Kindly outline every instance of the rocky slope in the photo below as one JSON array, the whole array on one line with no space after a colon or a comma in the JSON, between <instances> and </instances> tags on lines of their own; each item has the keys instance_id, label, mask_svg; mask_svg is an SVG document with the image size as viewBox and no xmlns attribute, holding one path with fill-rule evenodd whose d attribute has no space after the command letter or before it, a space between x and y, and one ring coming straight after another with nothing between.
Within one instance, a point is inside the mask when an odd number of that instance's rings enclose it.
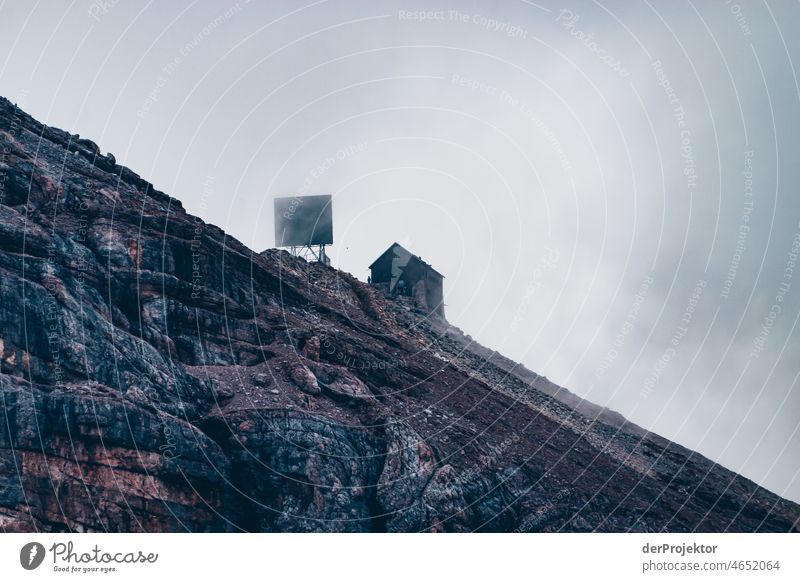
<instances>
[{"instance_id":1,"label":"rocky slope","mask_svg":"<svg viewBox=\"0 0 800 582\"><path fill-rule=\"evenodd\" d=\"M692 452L634 426L476 344L445 322L426 319L401 299L387 298L347 274L276 251L256 253L194 216L89 141L41 124L0 98L0 384L3 411L0 432L0 529L13 531L797 531L800 508Z\"/></svg>"}]
</instances>

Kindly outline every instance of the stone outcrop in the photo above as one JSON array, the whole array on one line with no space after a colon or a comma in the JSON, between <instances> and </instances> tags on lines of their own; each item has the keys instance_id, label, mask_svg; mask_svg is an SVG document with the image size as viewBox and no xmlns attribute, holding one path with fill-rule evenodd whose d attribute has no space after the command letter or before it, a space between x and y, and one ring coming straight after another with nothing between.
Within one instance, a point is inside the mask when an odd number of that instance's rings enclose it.
<instances>
[{"instance_id":1,"label":"stone outcrop","mask_svg":"<svg viewBox=\"0 0 800 582\"><path fill-rule=\"evenodd\" d=\"M698 455L648 432L478 345L442 320L424 318L408 298L389 298L345 273L274 250L255 253L214 226L186 213L179 202L158 190L86 139L41 124L0 98L0 397L0 529L15 531L797 531L799 507Z\"/></svg>"}]
</instances>

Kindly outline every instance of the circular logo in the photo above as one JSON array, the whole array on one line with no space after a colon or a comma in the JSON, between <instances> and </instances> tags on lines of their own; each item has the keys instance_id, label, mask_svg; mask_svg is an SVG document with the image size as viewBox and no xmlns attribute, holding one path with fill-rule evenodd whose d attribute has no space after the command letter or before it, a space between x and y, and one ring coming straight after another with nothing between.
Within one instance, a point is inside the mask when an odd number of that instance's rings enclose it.
<instances>
[{"instance_id":1,"label":"circular logo","mask_svg":"<svg viewBox=\"0 0 800 582\"><path fill-rule=\"evenodd\" d=\"M20 562L23 568L27 570L33 570L40 566L45 557L45 549L43 545L37 542L30 542L23 546L20 552Z\"/></svg>"}]
</instances>

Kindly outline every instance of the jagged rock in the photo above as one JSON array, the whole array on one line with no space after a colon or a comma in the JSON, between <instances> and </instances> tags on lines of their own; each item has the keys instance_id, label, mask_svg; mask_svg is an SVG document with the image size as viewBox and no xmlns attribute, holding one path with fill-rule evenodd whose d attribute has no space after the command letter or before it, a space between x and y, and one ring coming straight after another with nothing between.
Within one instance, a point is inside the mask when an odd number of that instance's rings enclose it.
<instances>
[{"instance_id":1,"label":"jagged rock","mask_svg":"<svg viewBox=\"0 0 800 582\"><path fill-rule=\"evenodd\" d=\"M311 395L317 395L321 393L316 377L310 369L304 365L300 364L297 364L290 366L288 373L294 385L304 392Z\"/></svg>"},{"instance_id":2,"label":"jagged rock","mask_svg":"<svg viewBox=\"0 0 800 582\"><path fill-rule=\"evenodd\" d=\"M125 397L132 402L139 404L146 405L150 404L150 400L144 391L136 386L130 386L125 393Z\"/></svg>"},{"instance_id":3,"label":"jagged rock","mask_svg":"<svg viewBox=\"0 0 800 582\"><path fill-rule=\"evenodd\" d=\"M235 395L235 390L231 386L217 382L213 382L212 386L213 394L218 404L232 399Z\"/></svg>"},{"instance_id":4,"label":"jagged rock","mask_svg":"<svg viewBox=\"0 0 800 582\"><path fill-rule=\"evenodd\" d=\"M257 254L216 227L186 213L179 203L83 139L41 124L0 97L0 175L0 373L0 528L4 531L661 531L798 531L799 507L682 447L643 430L477 344L444 321L427 319L411 308L409 298L392 297L341 272L273 249Z\"/></svg>"},{"instance_id":5,"label":"jagged rock","mask_svg":"<svg viewBox=\"0 0 800 582\"><path fill-rule=\"evenodd\" d=\"M372 530L374 487L380 469L381 444L371 431L354 429L301 413L253 411L243 411L223 417L209 418L204 425L207 432L215 436L232 460L233 485L242 493L240 500L242 511L234 516L240 528L253 531L368 531ZM228 426L236 430L236 438L228 432Z\"/></svg>"},{"instance_id":6,"label":"jagged rock","mask_svg":"<svg viewBox=\"0 0 800 582\"><path fill-rule=\"evenodd\" d=\"M371 392L364 382L344 367L320 363L312 364L310 368L316 379L317 384L323 392L336 400L345 401L370 401L375 400Z\"/></svg>"},{"instance_id":7,"label":"jagged rock","mask_svg":"<svg viewBox=\"0 0 800 582\"><path fill-rule=\"evenodd\" d=\"M424 518L424 508L419 501L426 485L436 470L436 458L430 446L410 427L400 423L391 423L386 427L387 449L383 468L377 486L377 500L382 510L382 518L385 522L387 531L401 532L406 531L419 531L425 527Z\"/></svg>"},{"instance_id":8,"label":"jagged rock","mask_svg":"<svg viewBox=\"0 0 800 582\"><path fill-rule=\"evenodd\" d=\"M313 336L306 341L302 351L303 355L310 360L317 362L320 360L320 349L321 345L320 340L317 336Z\"/></svg>"},{"instance_id":9,"label":"jagged rock","mask_svg":"<svg viewBox=\"0 0 800 582\"><path fill-rule=\"evenodd\" d=\"M253 378L253 383L258 386L263 387L269 386L272 382L272 375L265 373L258 373Z\"/></svg>"},{"instance_id":10,"label":"jagged rock","mask_svg":"<svg viewBox=\"0 0 800 582\"><path fill-rule=\"evenodd\" d=\"M228 461L217 444L196 428L177 418L116 399L100 386L47 392L3 380L2 385L5 420L11 423L0 432L0 466L14 469L2 472L0 482L0 523L5 531L225 531L229 527L217 512L224 507L223 486L229 476Z\"/></svg>"}]
</instances>

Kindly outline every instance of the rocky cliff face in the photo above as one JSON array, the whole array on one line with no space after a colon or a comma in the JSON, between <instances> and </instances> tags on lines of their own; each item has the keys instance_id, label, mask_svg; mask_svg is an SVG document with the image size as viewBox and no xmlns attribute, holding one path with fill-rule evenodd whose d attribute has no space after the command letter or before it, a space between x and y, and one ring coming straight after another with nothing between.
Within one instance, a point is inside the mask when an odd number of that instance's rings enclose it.
<instances>
[{"instance_id":1,"label":"rocky cliff face","mask_svg":"<svg viewBox=\"0 0 800 582\"><path fill-rule=\"evenodd\" d=\"M0 395L0 528L13 531L797 531L800 508L692 452L636 427L476 344L442 320L426 319L404 300L388 298L345 273L273 250L258 254L197 218L85 139L42 125L0 98Z\"/></svg>"}]
</instances>

